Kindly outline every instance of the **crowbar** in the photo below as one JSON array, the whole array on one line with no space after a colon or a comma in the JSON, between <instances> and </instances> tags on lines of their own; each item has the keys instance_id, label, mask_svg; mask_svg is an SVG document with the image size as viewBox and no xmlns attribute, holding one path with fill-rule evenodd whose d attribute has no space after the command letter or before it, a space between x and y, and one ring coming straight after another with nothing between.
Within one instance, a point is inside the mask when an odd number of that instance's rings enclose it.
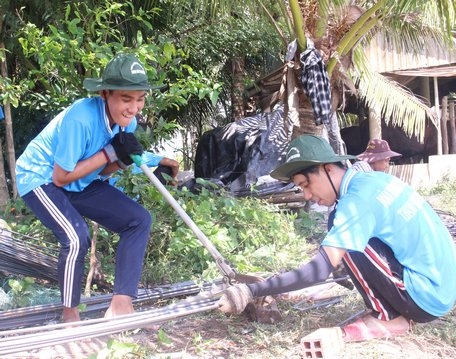
<instances>
[{"instance_id":1,"label":"crowbar","mask_svg":"<svg viewBox=\"0 0 456 359\"><path fill-rule=\"evenodd\" d=\"M163 184L158 179L150 168L143 161L141 155L131 155L131 157L134 162L144 173L181 218L192 231L214 259L220 271L229 284L234 280L240 283L251 283L261 281L264 279L263 278L251 275L241 274L233 270L214 245L200 229L169 192Z\"/></svg>"}]
</instances>

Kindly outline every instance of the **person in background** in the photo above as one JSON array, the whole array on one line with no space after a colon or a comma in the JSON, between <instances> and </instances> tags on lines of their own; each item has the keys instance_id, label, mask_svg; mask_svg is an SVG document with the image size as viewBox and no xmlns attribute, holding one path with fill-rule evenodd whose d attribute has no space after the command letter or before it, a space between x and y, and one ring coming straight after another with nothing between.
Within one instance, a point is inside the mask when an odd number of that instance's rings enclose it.
<instances>
[{"instance_id":1,"label":"person in background","mask_svg":"<svg viewBox=\"0 0 456 359\"><path fill-rule=\"evenodd\" d=\"M111 59L104 70L101 78L86 78L82 84L89 91L96 91L100 96L78 99L52 119L48 125L31 141L17 161L16 170L18 193L42 223L52 231L61 245L58 263L58 277L63 307L62 322L80 321L79 308L86 254L91 243L86 217L120 236L115 259L115 276L112 300L105 316L109 317L133 313L132 299L136 296L152 222L151 214L138 203L101 178L132 164L131 154L142 155L143 149L134 134L137 124L136 115L144 108L147 91L151 89L145 68L133 54L118 54Z\"/></svg>"},{"instance_id":2,"label":"person in background","mask_svg":"<svg viewBox=\"0 0 456 359\"><path fill-rule=\"evenodd\" d=\"M354 157L347 155L336 155L327 141L319 136L302 135L290 143L285 162L270 173L272 177L285 182L292 182L302 190L306 201L312 201L328 207L335 205L335 212L328 225L329 229L313 259L298 268L256 283L234 285L225 290L219 301L219 307L222 312L240 314L254 298L290 292L311 286L326 280L335 267L342 261L352 281L365 303L367 311L352 323L337 329L346 342L388 337L406 334L412 322L429 322L448 313L454 306L456 298L456 249L449 231L436 213L424 199L408 185L391 175L381 172L362 172L345 166L343 162Z\"/></svg>"},{"instance_id":3,"label":"person in background","mask_svg":"<svg viewBox=\"0 0 456 359\"><path fill-rule=\"evenodd\" d=\"M367 162L371 167L374 171L388 172L390 160L395 157L401 156L401 154L391 150L387 141L379 139L374 139L369 141L365 151L357 156L358 160Z\"/></svg>"}]
</instances>

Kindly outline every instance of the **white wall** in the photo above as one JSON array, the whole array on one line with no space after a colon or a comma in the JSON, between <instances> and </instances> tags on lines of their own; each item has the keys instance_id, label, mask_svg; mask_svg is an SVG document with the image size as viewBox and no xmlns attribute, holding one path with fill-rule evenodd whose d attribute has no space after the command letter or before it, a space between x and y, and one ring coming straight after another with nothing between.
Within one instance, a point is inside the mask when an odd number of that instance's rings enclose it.
<instances>
[{"instance_id":1,"label":"white wall","mask_svg":"<svg viewBox=\"0 0 456 359\"><path fill-rule=\"evenodd\" d=\"M433 186L446 177L454 179L456 178L456 154L450 154L448 155L439 155L429 156L429 163L424 163L409 165L394 165L390 166L389 173L390 173L398 177L416 189L423 187L431 187Z\"/></svg>"}]
</instances>

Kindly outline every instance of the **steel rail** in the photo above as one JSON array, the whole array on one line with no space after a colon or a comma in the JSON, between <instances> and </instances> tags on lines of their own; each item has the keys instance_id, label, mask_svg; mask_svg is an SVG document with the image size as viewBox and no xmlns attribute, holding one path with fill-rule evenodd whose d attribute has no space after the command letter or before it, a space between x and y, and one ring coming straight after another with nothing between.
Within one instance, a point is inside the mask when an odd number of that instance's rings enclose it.
<instances>
[{"instance_id":1,"label":"steel rail","mask_svg":"<svg viewBox=\"0 0 456 359\"><path fill-rule=\"evenodd\" d=\"M146 327L147 325L159 323L181 317L216 309L219 305L217 301L220 293L214 294L201 293L201 295L195 296L161 308L144 311L112 318L108 319L104 318L87 320L74 323L72 327L68 327L67 323L58 324L37 328L27 328L2 332L0 340L0 356L10 354L18 353L35 349L108 335L124 331Z\"/></svg>"}]
</instances>

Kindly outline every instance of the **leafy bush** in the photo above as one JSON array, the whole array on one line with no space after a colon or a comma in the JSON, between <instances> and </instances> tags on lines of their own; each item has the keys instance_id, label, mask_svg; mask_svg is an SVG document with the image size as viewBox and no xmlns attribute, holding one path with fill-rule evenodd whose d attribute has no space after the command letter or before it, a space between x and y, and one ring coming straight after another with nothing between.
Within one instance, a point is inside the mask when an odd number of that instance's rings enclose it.
<instances>
[{"instance_id":1,"label":"leafy bush","mask_svg":"<svg viewBox=\"0 0 456 359\"><path fill-rule=\"evenodd\" d=\"M421 188L417 191L424 196L434 208L446 211L456 215L456 179L452 178L449 178L449 176L445 176L438 181L435 185L429 188Z\"/></svg>"},{"instance_id":2,"label":"leafy bush","mask_svg":"<svg viewBox=\"0 0 456 359\"><path fill-rule=\"evenodd\" d=\"M30 277L20 277L16 278L8 277L3 279L2 284L0 287L0 310L5 310L30 306L50 303L59 301L60 296L58 290L54 288L46 288L36 283L34 279Z\"/></svg>"},{"instance_id":3,"label":"leafy bush","mask_svg":"<svg viewBox=\"0 0 456 359\"><path fill-rule=\"evenodd\" d=\"M241 273L276 272L294 267L305 260L314 239L321 237L321 227L318 215L300 211L296 213L280 210L277 206L256 198L234 198L228 192L204 182L203 187L198 195L186 189L168 188L171 194L232 267L236 271ZM125 193L138 201L152 213L154 220L144 263L142 283L147 286L189 280L210 280L221 276L214 259L207 250L145 175L126 171L116 183ZM29 240L42 244L44 248L58 248L57 242L50 233L19 200L10 205L6 219L14 231L30 236ZM119 237L103 228L97 228L97 250L105 278L109 283L113 283L114 273L115 254ZM94 224L89 222L92 233Z\"/></svg>"},{"instance_id":4,"label":"leafy bush","mask_svg":"<svg viewBox=\"0 0 456 359\"><path fill-rule=\"evenodd\" d=\"M307 242L305 237L298 236L294 225L298 216L304 218L304 213L295 214L288 212L279 211L278 207L256 198L235 198L222 189L205 185L197 195L186 189L178 190L173 187L168 188L170 192L184 210L235 270L242 273L253 272L274 272L284 268L290 268L305 260ZM204 279L212 279L221 275L213 258L189 228L144 175L134 175L130 173L118 181L118 185L153 213L155 218L145 262L144 279L147 283L175 282L200 276ZM306 222L315 228L315 223ZM306 226L309 232L313 232Z\"/></svg>"}]
</instances>

